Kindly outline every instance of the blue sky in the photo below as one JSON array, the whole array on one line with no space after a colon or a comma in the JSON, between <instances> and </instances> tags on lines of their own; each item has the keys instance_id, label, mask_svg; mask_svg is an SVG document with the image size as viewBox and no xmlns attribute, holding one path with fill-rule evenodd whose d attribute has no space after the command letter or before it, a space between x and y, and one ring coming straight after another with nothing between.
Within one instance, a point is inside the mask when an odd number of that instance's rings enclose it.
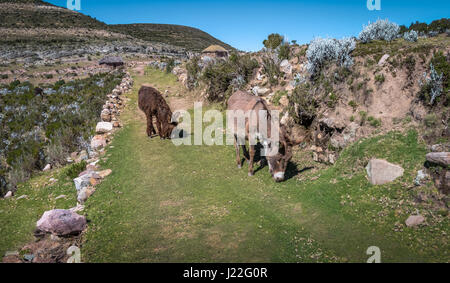
<instances>
[{"instance_id":1,"label":"blue sky","mask_svg":"<svg viewBox=\"0 0 450 283\"><path fill-rule=\"evenodd\" d=\"M381 0L381 11L368 11L367 6L367 0L319 0L313 1L295 0L230 0L224 1L206 0L193 0L189 1L171 0L81 0L81 13L89 15L109 24L144 23L153 23L176 24L195 27L205 31L217 38L239 49L249 51L255 51L262 48L262 42L270 33L277 32L291 40L296 40L300 43L307 43L316 36L340 38L346 36L357 36L363 25L381 18L408 25L413 21L430 22L436 19L450 16L450 0L427 1L423 0ZM46 0L53 4L66 7L67 0Z\"/></svg>"}]
</instances>

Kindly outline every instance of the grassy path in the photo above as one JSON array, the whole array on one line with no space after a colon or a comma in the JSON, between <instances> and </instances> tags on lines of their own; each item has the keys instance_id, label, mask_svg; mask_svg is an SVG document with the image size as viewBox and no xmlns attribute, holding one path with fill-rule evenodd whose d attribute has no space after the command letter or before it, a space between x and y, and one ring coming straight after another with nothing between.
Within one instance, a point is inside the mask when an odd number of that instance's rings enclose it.
<instances>
[{"instance_id":1,"label":"grassy path","mask_svg":"<svg viewBox=\"0 0 450 283\"><path fill-rule=\"evenodd\" d=\"M370 246L381 247L383 261L419 261L448 260L448 241L426 227L419 231L410 229L400 233L393 232L394 223L406 219L409 207L399 215L394 215L390 209L373 199L403 197L403 191L399 193L405 182L411 182L415 171L422 161L424 150L412 132L406 136L395 134L361 143L345 152L336 166L319 173L299 173L307 176L313 174L318 176L301 182L295 177L278 185L272 181L266 168L257 172L255 177L247 177L247 169L239 170L235 167L233 147L219 146L175 146L170 142L145 137L145 121L136 106L137 90L142 83L157 84L161 88L175 85L173 79L162 74L148 73L144 76L135 76L135 88L126 112L123 117L127 124L116 136L108 152L108 158L101 166L113 169L113 174L100 185L95 195L89 199L85 213L90 222L82 250L83 261L90 262L313 262L353 261L362 262L367 260L366 250ZM369 153L395 161L401 161L407 172L403 180L387 187L369 187L364 174L363 163ZM448 218L438 226L448 231ZM384 216L376 216L385 210L389 212Z\"/></svg>"}]
</instances>

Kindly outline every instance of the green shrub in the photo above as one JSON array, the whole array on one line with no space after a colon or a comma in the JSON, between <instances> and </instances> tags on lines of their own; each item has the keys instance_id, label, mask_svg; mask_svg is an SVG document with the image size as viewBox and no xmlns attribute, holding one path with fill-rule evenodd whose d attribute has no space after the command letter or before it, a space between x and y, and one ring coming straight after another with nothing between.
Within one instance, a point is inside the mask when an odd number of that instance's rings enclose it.
<instances>
[{"instance_id":1,"label":"green shrub","mask_svg":"<svg viewBox=\"0 0 450 283\"><path fill-rule=\"evenodd\" d=\"M290 45L287 43L282 43L278 48L278 58L281 60L289 60L290 58Z\"/></svg>"},{"instance_id":2,"label":"green shrub","mask_svg":"<svg viewBox=\"0 0 450 283\"><path fill-rule=\"evenodd\" d=\"M71 179L77 178L81 172L85 171L87 165L86 161L83 160L83 161L71 165L67 168L65 169L64 174Z\"/></svg>"},{"instance_id":3,"label":"green shrub","mask_svg":"<svg viewBox=\"0 0 450 283\"><path fill-rule=\"evenodd\" d=\"M258 67L257 61L251 58L250 55L242 55L234 54L227 60L221 60L213 64L209 64L204 70L201 79L207 84L207 100L215 102L224 102L234 89L241 89L246 85L251 78L254 69Z\"/></svg>"},{"instance_id":4,"label":"green shrub","mask_svg":"<svg viewBox=\"0 0 450 283\"><path fill-rule=\"evenodd\" d=\"M353 108L353 112L354 110L355 112L358 106L356 102L352 100L348 103L348 105Z\"/></svg>"},{"instance_id":5,"label":"green shrub","mask_svg":"<svg viewBox=\"0 0 450 283\"><path fill-rule=\"evenodd\" d=\"M270 34L267 39L263 41L264 46L268 49L274 50L282 44L284 40L284 37L276 33L272 33L274 34Z\"/></svg>"},{"instance_id":6,"label":"green shrub","mask_svg":"<svg viewBox=\"0 0 450 283\"><path fill-rule=\"evenodd\" d=\"M288 94L289 93L285 90L278 90L273 97L272 100L273 105L278 106L280 105L280 100L283 96L287 96Z\"/></svg>"},{"instance_id":7,"label":"green shrub","mask_svg":"<svg viewBox=\"0 0 450 283\"><path fill-rule=\"evenodd\" d=\"M378 84L383 84L385 82L385 78L384 74L379 74L375 76L375 82L380 83Z\"/></svg>"},{"instance_id":8,"label":"green shrub","mask_svg":"<svg viewBox=\"0 0 450 283\"><path fill-rule=\"evenodd\" d=\"M175 60L173 58L169 58L171 59L167 60L166 64L167 62L167 64L165 69L166 73L171 73L173 70L175 66Z\"/></svg>"},{"instance_id":9,"label":"green shrub","mask_svg":"<svg viewBox=\"0 0 450 283\"><path fill-rule=\"evenodd\" d=\"M281 72L279 63L278 58L273 58L273 56L268 55L263 57L263 67L262 71L268 78L270 85L274 86L278 85L279 81L279 80L282 76L282 72Z\"/></svg>"},{"instance_id":10,"label":"green shrub","mask_svg":"<svg viewBox=\"0 0 450 283\"><path fill-rule=\"evenodd\" d=\"M371 116L370 115L367 119L367 120L372 127L377 127L381 126L381 120L379 119L377 119Z\"/></svg>"},{"instance_id":11,"label":"green shrub","mask_svg":"<svg viewBox=\"0 0 450 283\"><path fill-rule=\"evenodd\" d=\"M201 74L202 68L201 70L200 63L200 57L196 56L197 57L194 57L186 63L187 75L187 88L191 90L198 86L198 84Z\"/></svg>"},{"instance_id":12,"label":"green shrub","mask_svg":"<svg viewBox=\"0 0 450 283\"><path fill-rule=\"evenodd\" d=\"M437 126L438 122L438 118L436 114L429 114L424 118L424 122L427 127L431 128Z\"/></svg>"},{"instance_id":13,"label":"green shrub","mask_svg":"<svg viewBox=\"0 0 450 283\"><path fill-rule=\"evenodd\" d=\"M319 104L313 94L310 90L310 85L307 83L298 86L294 89L291 96L290 95L288 110L291 116L297 124L303 125L309 127L317 115L317 111Z\"/></svg>"},{"instance_id":14,"label":"green shrub","mask_svg":"<svg viewBox=\"0 0 450 283\"><path fill-rule=\"evenodd\" d=\"M365 123L367 119L368 114L366 113L368 112L362 111L359 112L360 118L360 124L362 127Z\"/></svg>"}]
</instances>

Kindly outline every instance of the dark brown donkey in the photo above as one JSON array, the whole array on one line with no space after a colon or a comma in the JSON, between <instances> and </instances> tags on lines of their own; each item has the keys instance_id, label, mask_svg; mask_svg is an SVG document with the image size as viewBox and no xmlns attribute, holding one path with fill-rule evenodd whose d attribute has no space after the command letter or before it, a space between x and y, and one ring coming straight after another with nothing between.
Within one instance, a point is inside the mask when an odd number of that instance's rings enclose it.
<instances>
[{"instance_id":1,"label":"dark brown donkey","mask_svg":"<svg viewBox=\"0 0 450 283\"><path fill-rule=\"evenodd\" d=\"M145 113L147 120L147 135L151 138L153 134L157 134L153 126L153 117L156 117L156 123L159 135L161 139L170 138L173 129L177 127L178 123L174 122L171 122L172 118L172 112L169 106L162 96L159 91L151 87L143 86L139 91L138 105L141 110Z\"/></svg>"},{"instance_id":2,"label":"dark brown donkey","mask_svg":"<svg viewBox=\"0 0 450 283\"><path fill-rule=\"evenodd\" d=\"M260 119L267 119L267 133L262 135L258 132L258 138L265 148L269 147L273 147L276 140L271 135L271 129L277 126L273 124L267 103L262 99L242 91L237 91L228 99L228 110L235 111L242 111L247 114L252 110L257 115L257 119L251 119L245 118L245 129L240 129L241 133L245 133L245 140L249 140L250 128L254 127L255 129L259 128L260 111L263 110L266 116ZM292 157L292 147L301 143L303 139L295 141L291 140L284 126L279 126L279 138L278 153L267 156L269 170L273 178L277 182L284 181L286 168L288 163ZM239 168L242 167L239 144L241 144L245 158L249 164L249 176L254 176L254 171L253 166L255 154L255 145L249 144L249 157L247 154L245 143L238 142L238 139L244 137L238 137L239 126L236 118L231 123L231 125L234 132L234 141L236 152L236 160Z\"/></svg>"}]
</instances>

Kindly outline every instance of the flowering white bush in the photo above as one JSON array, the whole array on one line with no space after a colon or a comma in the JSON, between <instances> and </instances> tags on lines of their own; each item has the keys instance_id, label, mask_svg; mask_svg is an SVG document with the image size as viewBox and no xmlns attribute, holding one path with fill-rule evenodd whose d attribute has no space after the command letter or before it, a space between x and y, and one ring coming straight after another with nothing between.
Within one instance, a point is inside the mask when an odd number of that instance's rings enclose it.
<instances>
[{"instance_id":1,"label":"flowering white bush","mask_svg":"<svg viewBox=\"0 0 450 283\"><path fill-rule=\"evenodd\" d=\"M430 104L433 105L436 99L437 98L442 94L443 90L443 74L439 74L435 69L432 63L430 65L430 73L428 76L425 72L424 75L424 81L426 82L421 81L420 84L423 85L428 85L428 86L430 90L431 99L430 100Z\"/></svg>"},{"instance_id":2,"label":"flowering white bush","mask_svg":"<svg viewBox=\"0 0 450 283\"><path fill-rule=\"evenodd\" d=\"M352 38L344 38L339 40L335 39L327 38L315 38L310 44L306 53L308 61L307 66L306 66L309 73L313 75L320 71L326 62L337 62L341 67L345 67L347 68L353 65L353 60L350 55L352 51L356 48L356 41Z\"/></svg>"},{"instance_id":3,"label":"flowering white bush","mask_svg":"<svg viewBox=\"0 0 450 283\"><path fill-rule=\"evenodd\" d=\"M417 42L418 38L418 33L416 31L412 30L408 32L406 32L403 34L403 38L407 41L413 42Z\"/></svg>"},{"instance_id":4,"label":"flowering white bush","mask_svg":"<svg viewBox=\"0 0 450 283\"><path fill-rule=\"evenodd\" d=\"M380 19L375 22L365 26L361 32L358 37L361 42L366 43L370 42L373 40L380 40L391 41L397 38L399 33L400 29L399 25L395 23L389 22L389 20L382 20Z\"/></svg>"}]
</instances>

